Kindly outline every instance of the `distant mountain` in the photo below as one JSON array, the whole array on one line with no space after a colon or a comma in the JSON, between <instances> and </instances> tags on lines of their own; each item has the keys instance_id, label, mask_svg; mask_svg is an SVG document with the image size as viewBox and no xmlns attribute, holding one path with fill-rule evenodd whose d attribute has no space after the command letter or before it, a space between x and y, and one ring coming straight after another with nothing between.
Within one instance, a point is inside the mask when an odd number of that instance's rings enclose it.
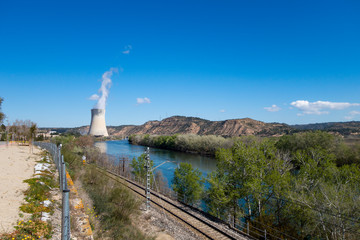
<instances>
[{"instance_id":1,"label":"distant mountain","mask_svg":"<svg viewBox=\"0 0 360 240\"><path fill-rule=\"evenodd\" d=\"M351 121L349 122L338 122L318 123L313 124L295 125L291 125L291 128L292 127L299 130L319 130L338 133L344 136L353 135L360 135L360 121Z\"/></svg>"},{"instance_id":2,"label":"distant mountain","mask_svg":"<svg viewBox=\"0 0 360 240\"><path fill-rule=\"evenodd\" d=\"M249 135L264 136L279 136L296 132L312 130L320 130L337 133L344 136L360 136L360 121L344 122L318 123L313 124L293 125L289 125L281 123L266 123L248 118L219 121L212 121L194 117L174 116L161 120L163 121L149 121L141 125L132 125L110 126L107 127L109 134L113 136L128 136L132 134L152 134L161 135L184 134L214 135L218 135L227 137ZM54 130L60 129L60 133L65 131L70 132L79 132L82 134L86 134L89 130L89 126L81 126L83 127L71 128L50 128Z\"/></svg>"},{"instance_id":3,"label":"distant mountain","mask_svg":"<svg viewBox=\"0 0 360 240\"><path fill-rule=\"evenodd\" d=\"M292 129L291 127L285 124L275 123L266 123L248 118L240 119L234 119L222 121L211 121L199 118L179 116L174 116L161 120L163 121L149 121L142 125L138 126L130 125L115 127L108 127L108 131L110 135L119 136L127 136L133 134L153 134L160 135L183 134L214 135L218 135L230 137L231 136L251 135L268 136L277 136L289 133Z\"/></svg>"}]
</instances>

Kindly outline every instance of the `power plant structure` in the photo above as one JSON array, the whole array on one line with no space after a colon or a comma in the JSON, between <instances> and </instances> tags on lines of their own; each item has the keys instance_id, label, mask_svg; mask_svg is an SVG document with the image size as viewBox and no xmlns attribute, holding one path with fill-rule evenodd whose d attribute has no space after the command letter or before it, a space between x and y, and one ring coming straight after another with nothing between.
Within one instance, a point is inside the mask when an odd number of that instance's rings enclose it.
<instances>
[{"instance_id":1,"label":"power plant structure","mask_svg":"<svg viewBox=\"0 0 360 240\"><path fill-rule=\"evenodd\" d=\"M91 109L91 122L89 132L88 134L90 135L97 136L109 136L107 130L105 120L105 109Z\"/></svg>"}]
</instances>

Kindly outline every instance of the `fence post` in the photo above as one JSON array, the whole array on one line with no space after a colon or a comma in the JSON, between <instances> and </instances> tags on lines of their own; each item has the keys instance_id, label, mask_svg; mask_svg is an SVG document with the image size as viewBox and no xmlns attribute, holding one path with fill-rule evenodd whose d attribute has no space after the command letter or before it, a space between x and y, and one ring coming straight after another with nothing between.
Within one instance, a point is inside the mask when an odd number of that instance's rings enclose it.
<instances>
[{"instance_id":1,"label":"fence post","mask_svg":"<svg viewBox=\"0 0 360 240\"><path fill-rule=\"evenodd\" d=\"M61 192L63 192L62 201L62 240L69 240L70 238L70 217L69 200L70 189L65 189Z\"/></svg>"},{"instance_id":2,"label":"fence post","mask_svg":"<svg viewBox=\"0 0 360 240\"><path fill-rule=\"evenodd\" d=\"M61 181L62 186L62 190L67 189L66 174L66 170L65 166L64 157L65 156L61 155L62 160L61 162L62 166L61 164L62 168L61 166L62 174L62 183Z\"/></svg>"},{"instance_id":3,"label":"fence post","mask_svg":"<svg viewBox=\"0 0 360 240\"><path fill-rule=\"evenodd\" d=\"M57 160L58 164L58 169L60 175L61 163L61 152L62 144L60 144L58 150L58 162Z\"/></svg>"}]
</instances>

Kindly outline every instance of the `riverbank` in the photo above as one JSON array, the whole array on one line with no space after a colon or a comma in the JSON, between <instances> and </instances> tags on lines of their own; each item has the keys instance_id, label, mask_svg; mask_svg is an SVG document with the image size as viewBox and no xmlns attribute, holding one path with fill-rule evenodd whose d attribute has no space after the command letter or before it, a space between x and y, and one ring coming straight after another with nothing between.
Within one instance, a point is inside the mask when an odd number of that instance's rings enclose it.
<instances>
[{"instance_id":1,"label":"riverbank","mask_svg":"<svg viewBox=\"0 0 360 240\"><path fill-rule=\"evenodd\" d=\"M33 149L33 153L30 153L30 146L23 146L0 144L0 172L2 173L0 176L0 199L1 197L0 206L0 233L8 232L12 230L18 220L20 211L19 208L23 202L24 196L23 191L27 189L28 184L23 182L23 180L31 178L33 174L36 161L40 159L39 154L40 150L34 147Z\"/></svg>"},{"instance_id":2,"label":"riverbank","mask_svg":"<svg viewBox=\"0 0 360 240\"><path fill-rule=\"evenodd\" d=\"M177 134L168 136L164 135L152 135L147 134L143 135L131 135L129 138L129 143L137 145L147 146L152 147L176 151L202 155L207 156L214 157L216 152L220 148L231 148L233 145L236 138L225 138L220 136L210 135L206 135L184 134L185 135Z\"/></svg>"}]
</instances>

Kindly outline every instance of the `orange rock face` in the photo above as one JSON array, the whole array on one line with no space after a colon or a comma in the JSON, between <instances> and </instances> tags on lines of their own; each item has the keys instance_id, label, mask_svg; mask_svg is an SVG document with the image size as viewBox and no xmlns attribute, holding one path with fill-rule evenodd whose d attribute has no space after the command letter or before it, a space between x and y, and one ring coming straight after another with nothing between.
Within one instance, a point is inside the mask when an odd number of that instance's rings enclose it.
<instances>
[{"instance_id":1,"label":"orange rock face","mask_svg":"<svg viewBox=\"0 0 360 240\"><path fill-rule=\"evenodd\" d=\"M115 127L108 127L108 131L110 135L119 136L128 136L132 134L168 135L177 134L188 134L211 135L218 135L232 137L232 136L253 135L267 136L282 135L287 130L291 128L288 125L275 123L266 123L248 118L240 119L234 119L222 121L211 121L199 118L178 116L167 118L160 121L149 121L140 126L130 125Z\"/></svg>"}]
</instances>

